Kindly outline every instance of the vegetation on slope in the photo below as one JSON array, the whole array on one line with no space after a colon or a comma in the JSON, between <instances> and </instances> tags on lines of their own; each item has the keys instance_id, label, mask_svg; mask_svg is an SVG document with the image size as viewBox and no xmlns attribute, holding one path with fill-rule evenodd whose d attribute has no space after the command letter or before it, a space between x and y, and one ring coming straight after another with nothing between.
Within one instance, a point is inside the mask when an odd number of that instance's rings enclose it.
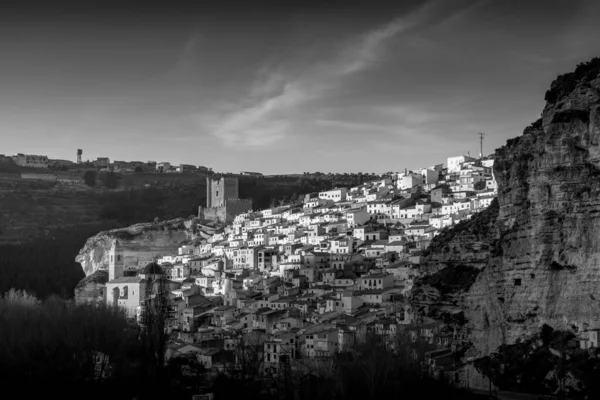
<instances>
[{"instance_id":1,"label":"vegetation on slope","mask_svg":"<svg viewBox=\"0 0 600 400\"><path fill-rule=\"evenodd\" d=\"M357 174L325 174L319 173L307 174L297 176L293 175L287 175L260 177L253 177L245 176L239 177L239 187L240 197L252 199L254 209L258 210L267 208L281 204L286 204L299 200L302 195L332 189L336 187L348 187L358 185L368 180L373 180L380 176Z\"/></svg>"},{"instance_id":2,"label":"vegetation on slope","mask_svg":"<svg viewBox=\"0 0 600 400\"><path fill-rule=\"evenodd\" d=\"M429 247L422 253L423 257L430 256L444 251L444 248L448 246L452 240L462 235L472 235L478 240L488 240L496 235L495 228L495 223L497 219L499 211L499 205L498 200L496 197L486 209L473 215L470 219L461 221L455 226L444 228L432 241Z\"/></svg>"},{"instance_id":3,"label":"vegetation on slope","mask_svg":"<svg viewBox=\"0 0 600 400\"><path fill-rule=\"evenodd\" d=\"M109 222L75 228L75 227L54 231L52 236L38 238L27 243L14 245L0 245L0 294L14 287L32 292L38 297L43 298L55 294L65 298L72 296L74 287L84 276L81 265L74 260L76 256L85 243L88 237L100 231L117 227L113 222Z\"/></svg>"},{"instance_id":4,"label":"vegetation on slope","mask_svg":"<svg viewBox=\"0 0 600 400\"><path fill-rule=\"evenodd\" d=\"M567 73L559 76L551 85L551 88L545 93L545 101L555 104L574 90L578 83L582 81L587 82L596 78L600 72L600 58L596 57L589 61L578 64L574 72Z\"/></svg>"}]
</instances>

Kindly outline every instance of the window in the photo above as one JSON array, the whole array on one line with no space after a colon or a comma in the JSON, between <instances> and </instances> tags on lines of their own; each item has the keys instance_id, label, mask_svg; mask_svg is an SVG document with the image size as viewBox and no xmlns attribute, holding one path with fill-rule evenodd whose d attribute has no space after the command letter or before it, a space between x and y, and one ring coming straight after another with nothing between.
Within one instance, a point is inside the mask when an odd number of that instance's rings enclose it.
<instances>
[{"instance_id":1,"label":"window","mask_svg":"<svg viewBox=\"0 0 600 400\"><path fill-rule=\"evenodd\" d=\"M521 286L521 279L519 278L515 278L514 281L514 285L517 286Z\"/></svg>"}]
</instances>

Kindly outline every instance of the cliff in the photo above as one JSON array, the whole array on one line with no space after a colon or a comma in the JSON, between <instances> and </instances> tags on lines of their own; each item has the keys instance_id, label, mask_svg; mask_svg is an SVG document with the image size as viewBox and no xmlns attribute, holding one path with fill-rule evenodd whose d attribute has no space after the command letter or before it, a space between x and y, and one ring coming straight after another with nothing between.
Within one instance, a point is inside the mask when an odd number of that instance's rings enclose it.
<instances>
[{"instance_id":1,"label":"cliff","mask_svg":"<svg viewBox=\"0 0 600 400\"><path fill-rule=\"evenodd\" d=\"M471 354L486 355L495 351L502 345L512 345L526 338L534 337L544 324L561 331L576 331L584 322L594 326L600 319L600 58L578 66L575 72L563 75L555 80L546 94L547 103L540 119L525 129L522 136L507 141L506 145L496 150L494 172L498 185L498 205L497 216L478 237L469 232L478 218L437 237L423 260L426 269L434 274L421 281L413 297L414 303L427 304L426 313L439 314L443 304L451 301L464 312L465 320L461 327L474 347ZM442 293L435 286L435 276L450 266L462 272L471 270L476 277Z\"/></svg>"},{"instance_id":2,"label":"cliff","mask_svg":"<svg viewBox=\"0 0 600 400\"><path fill-rule=\"evenodd\" d=\"M99 270L107 270L109 261L108 256L114 239L118 239L124 256L125 266L136 266L140 263L150 262L155 256L177 254L177 250L184 242L196 238L193 229L187 229L184 219L175 219L158 223L144 223L132 225L126 228L103 231L89 238L75 259L81 266L86 276L90 275Z\"/></svg>"},{"instance_id":3,"label":"cliff","mask_svg":"<svg viewBox=\"0 0 600 400\"><path fill-rule=\"evenodd\" d=\"M539 120L526 129L521 137L508 141L506 145L497 150L494 171L498 185L499 214L497 224L501 250L496 257L491 256L487 266L470 291L468 316L474 328L483 328L482 333L474 342L481 351L488 352L505 343L515 343L519 337L535 335L544 323L555 329L570 329L583 323L600 322L600 276L599 272L600 248L600 77L600 59L586 65L582 65L573 73L559 77L552 85L546 97L548 101Z\"/></svg>"}]
</instances>

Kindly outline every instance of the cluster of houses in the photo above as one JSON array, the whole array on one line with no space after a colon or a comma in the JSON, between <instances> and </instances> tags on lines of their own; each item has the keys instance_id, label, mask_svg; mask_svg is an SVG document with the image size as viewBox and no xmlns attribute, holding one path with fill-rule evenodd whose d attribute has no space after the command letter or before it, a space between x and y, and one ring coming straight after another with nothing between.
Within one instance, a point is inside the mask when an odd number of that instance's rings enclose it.
<instances>
[{"instance_id":1,"label":"cluster of houses","mask_svg":"<svg viewBox=\"0 0 600 400\"><path fill-rule=\"evenodd\" d=\"M108 157L99 157L95 160L89 161L85 165L91 165L101 171L109 171L121 173L149 172L162 173L208 173L213 170L204 166L198 166L187 164L172 164L169 162L143 161L121 161L115 160L111 161ZM11 163L23 167L46 169L56 167L62 167L73 168L82 163L79 152L77 162L69 160L57 159L52 159L45 155L34 155L19 153L12 156L7 156L0 154L0 163ZM244 175L262 176L262 174L247 172Z\"/></svg>"},{"instance_id":2,"label":"cluster of houses","mask_svg":"<svg viewBox=\"0 0 600 400\"><path fill-rule=\"evenodd\" d=\"M496 195L496 185L492 169L493 159L478 159L462 156L448 159L447 166L439 165L414 171L408 171L353 187L308 194L298 203L264 210L241 213L227 226L198 221L210 234L180 247L177 254L162 255L141 269L126 265L124 252L116 238L110 253L109 278L104 287L104 302L125 308L130 318L143 325L145 312L156 297L156 286L161 283L163 293L168 293L170 310L168 328L173 340L169 345L168 357L175 357L193 353L209 370L218 371L232 360L233 351L243 345L251 347L260 354L262 372L277 375L283 367L299 361L324 360L339 352L350 351L373 333L381 337L393 352L400 334L413 339L420 338L430 343L441 366L453 341L460 340L459 334L435 321L419 317L406 300L415 278L420 275L419 266L420 254L440 231L487 207Z\"/></svg>"}]
</instances>

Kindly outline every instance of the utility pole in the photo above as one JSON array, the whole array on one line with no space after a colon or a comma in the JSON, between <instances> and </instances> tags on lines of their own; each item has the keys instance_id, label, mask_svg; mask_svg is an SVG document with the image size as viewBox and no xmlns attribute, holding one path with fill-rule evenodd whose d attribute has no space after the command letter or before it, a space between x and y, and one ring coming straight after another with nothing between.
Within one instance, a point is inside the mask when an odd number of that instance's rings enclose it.
<instances>
[{"instance_id":1,"label":"utility pole","mask_svg":"<svg viewBox=\"0 0 600 400\"><path fill-rule=\"evenodd\" d=\"M483 141L485 134L480 132L481 133L477 133L480 135L480 159L483 158Z\"/></svg>"}]
</instances>

